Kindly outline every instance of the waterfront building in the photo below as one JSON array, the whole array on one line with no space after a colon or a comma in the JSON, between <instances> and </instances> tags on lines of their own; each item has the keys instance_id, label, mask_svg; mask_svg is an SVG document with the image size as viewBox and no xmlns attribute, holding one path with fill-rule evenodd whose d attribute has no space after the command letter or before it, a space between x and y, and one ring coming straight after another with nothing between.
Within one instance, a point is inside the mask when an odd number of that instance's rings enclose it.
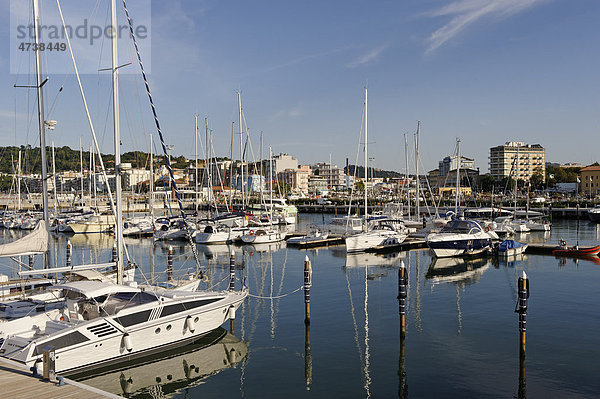
<instances>
[{"instance_id":1,"label":"waterfront building","mask_svg":"<svg viewBox=\"0 0 600 399\"><path fill-rule=\"evenodd\" d=\"M490 150L489 164L490 174L497 179L501 179L509 176L514 178L518 170L518 179L529 181L534 174L539 173L545 180L545 149L539 144L526 144L523 142L510 141L500 146L492 147Z\"/></svg>"},{"instance_id":2,"label":"waterfront building","mask_svg":"<svg viewBox=\"0 0 600 399\"><path fill-rule=\"evenodd\" d=\"M458 158L455 154L451 156L447 156L441 161L439 161L439 175L446 176L449 172L457 169L458 163ZM463 170L471 169L475 169L475 164L474 159L468 158L460 155L460 169Z\"/></svg>"},{"instance_id":3,"label":"waterfront building","mask_svg":"<svg viewBox=\"0 0 600 399\"><path fill-rule=\"evenodd\" d=\"M312 175L310 176L309 177L309 193L312 194L321 195L327 192L328 192L327 186L327 179L324 177L316 175Z\"/></svg>"},{"instance_id":4,"label":"waterfront building","mask_svg":"<svg viewBox=\"0 0 600 399\"><path fill-rule=\"evenodd\" d=\"M594 197L600 194L600 166L589 166L584 168L580 170L581 175L580 180L580 190L581 194L592 197Z\"/></svg>"},{"instance_id":5,"label":"waterfront building","mask_svg":"<svg viewBox=\"0 0 600 399\"><path fill-rule=\"evenodd\" d=\"M289 185L292 191L305 194L309 192L309 177L312 173L312 168L308 165L301 165L296 169L287 169L277 174L277 178L281 181Z\"/></svg>"},{"instance_id":6,"label":"waterfront building","mask_svg":"<svg viewBox=\"0 0 600 399\"><path fill-rule=\"evenodd\" d=\"M344 187L345 174L344 170L340 168L336 165L329 163L317 163L315 169L319 176L325 177L327 181L327 186L331 189L340 189Z\"/></svg>"}]
</instances>

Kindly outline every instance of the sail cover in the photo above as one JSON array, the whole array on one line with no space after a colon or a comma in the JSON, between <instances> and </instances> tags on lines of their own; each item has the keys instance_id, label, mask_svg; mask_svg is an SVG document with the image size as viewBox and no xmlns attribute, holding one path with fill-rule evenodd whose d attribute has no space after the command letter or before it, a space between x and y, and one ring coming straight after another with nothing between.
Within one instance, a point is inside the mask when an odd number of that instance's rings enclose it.
<instances>
[{"instance_id":1,"label":"sail cover","mask_svg":"<svg viewBox=\"0 0 600 399\"><path fill-rule=\"evenodd\" d=\"M29 234L19 239L12 242L0 245L0 257L8 257L28 255L39 254L46 252L48 249L48 234L45 223L42 219L33 231Z\"/></svg>"}]
</instances>

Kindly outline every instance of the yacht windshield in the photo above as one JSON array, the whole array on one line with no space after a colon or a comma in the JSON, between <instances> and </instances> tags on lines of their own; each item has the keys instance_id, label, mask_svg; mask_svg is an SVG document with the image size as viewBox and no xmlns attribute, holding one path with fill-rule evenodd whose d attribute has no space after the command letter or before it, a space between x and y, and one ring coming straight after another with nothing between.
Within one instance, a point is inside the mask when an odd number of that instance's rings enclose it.
<instances>
[{"instance_id":1,"label":"yacht windshield","mask_svg":"<svg viewBox=\"0 0 600 399\"><path fill-rule=\"evenodd\" d=\"M156 296L146 292L125 292L111 295L109 297L101 306L102 310L108 315L113 315L117 313L121 310L130 307L152 302L158 300Z\"/></svg>"},{"instance_id":2,"label":"yacht windshield","mask_svg":"<svg viewBox=\"0 0 600 399\"><path fill-rule=\"evenodd\" d=\"M474 221L460 220L456 220L448 223L442 230L442 232L447 233L469 233L473 228L480 229L478 225Z\"/></svg>"}]
</instances>

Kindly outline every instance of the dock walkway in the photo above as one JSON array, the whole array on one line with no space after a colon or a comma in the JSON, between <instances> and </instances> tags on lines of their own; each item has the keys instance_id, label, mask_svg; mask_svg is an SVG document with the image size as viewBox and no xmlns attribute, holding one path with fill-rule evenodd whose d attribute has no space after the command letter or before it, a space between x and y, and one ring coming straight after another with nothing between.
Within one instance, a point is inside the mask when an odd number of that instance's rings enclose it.
<instances>
[{"instance_id":1,"label":"dock walkway","mask_svg":"<svg viewBox=\"0 0 600 399\"><path fill-rule=\"evenodd\" d=\"M33 377L31 372L24 370L20 364L4 359L0 358L0 382L1 392L0 397L15 399L24 399L37 398L50 399L81 398L92 399L121 398L119 396L64 378L65 385L60 386L56 383Z\"/></svg>"}]
</instances>

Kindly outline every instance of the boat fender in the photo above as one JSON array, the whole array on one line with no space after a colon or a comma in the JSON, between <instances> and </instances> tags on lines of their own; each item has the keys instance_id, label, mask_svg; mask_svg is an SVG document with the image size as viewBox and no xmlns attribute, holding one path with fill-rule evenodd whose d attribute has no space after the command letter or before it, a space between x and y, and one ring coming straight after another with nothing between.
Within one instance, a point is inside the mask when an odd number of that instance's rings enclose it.
<instances>
[{"instance_id":1,"label":"boat fender","mask_svg":"<svg viewBox=\"0 0 600 399\"><path fill-rule=\"evenodd\" d=\"M229 309L228 315L229 319L234 320L235 318L235 313L236 311L234 306L230 306Z\"/></svg>"},{"instance_id":2,"label":"boat fender","mask_svg":"<svg viewBox=\"0 0 600 399\"><path fill-rule=\"evenodd\" d=\"M192 333L195 331L195 323L192 317L190 316L188 316L186 320L186 326L188 330Z\"/></svg>"},{"instance_id":3,"label":"boat fender","mask_svg":"<svg viewBox=\"0 0 600 399\"><path fill-rule=\"evenodd\" d=\"M126 332L123 336L122 341L122 345L127 351L131 352L133 348L132 343L132 341L130 335L127 333Z\"/></svg>"},{"instance_id":4,"label":"boat fender","mask_svg":"<svg viewBox=\"0 0 600 399\"><path fill-rule=\"evenodd\" d=\"M560 246L563 247L567 247L567 244L565 240L560 240L559 243Z\"/></svg>"}]
</instances>

